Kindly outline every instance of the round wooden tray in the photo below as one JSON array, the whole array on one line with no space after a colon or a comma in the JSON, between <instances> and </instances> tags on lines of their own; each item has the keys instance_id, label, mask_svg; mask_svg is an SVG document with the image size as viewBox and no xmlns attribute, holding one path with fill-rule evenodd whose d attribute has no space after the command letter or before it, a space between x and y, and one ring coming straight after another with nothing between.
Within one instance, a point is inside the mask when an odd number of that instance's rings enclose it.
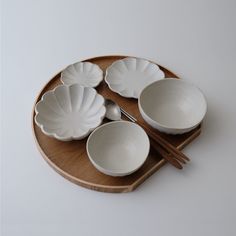
<instances>
[{"instance_id":1,"label":"round wooden tray","mask_svg":"<svg viewBox=\"0 0 236 236\"><path fill-rule=\"evenodd\" d=\"M153 150L151 150L145 164L136 172L128 176L122 177L113 177L105 175L96 170L90 162L87 156L86 149L86 139L79 141L62 142L44 135L35 123L34 118L35 114L33 110L32 121L33 132L38 149L44 158L52 168L67 179L81 186L98 191L109 192L128 192L133 190L147 178L167 162ZM123 108L140 120L142 123L143 121L140 115L137 104L137 100L124 98L108 89L108 87L104 81L97 88L98 93L102 94L106 98L111 98L119 104ZM189 143L200 134L200 126L189 133L181 135L174 135L176 136L161 134L161 135L174 145L181 149ZM104 72L109 65L116 60L122 59L127 56L104 56L85 60L99 65ZM59 84L61 84L60 77L61 72L60 72L52 78L45 86L39 94L36 100L36 104L40 100L42 95L47 91L52 89ZM164 72L166 77L173 77L177 78L177 76L168 70L160 66L160 67Z\"/></svg>"}]
</instances>

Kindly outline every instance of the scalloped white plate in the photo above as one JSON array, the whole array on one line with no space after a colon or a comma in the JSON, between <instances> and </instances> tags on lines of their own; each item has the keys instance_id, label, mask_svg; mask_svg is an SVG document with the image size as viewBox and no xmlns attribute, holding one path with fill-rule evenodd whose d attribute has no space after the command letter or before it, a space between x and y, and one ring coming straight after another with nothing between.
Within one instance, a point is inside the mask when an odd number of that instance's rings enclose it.
<instances>
[{"instance_id":1,"label":"scalloped white plate","mask_svg":"<svg viewBox=\"0 0 236 236\"><path fill-rule=\"evenodd\" d=\"M121 60L115 61L112 65L108 67L106 71L105 80L111 90L125 97L132 98L138 98L142 90L148 85L152 83L165 77L164 72L160 70L159 66L144 59L127 57Z\"/></svg>"},{"instance_id":2,"label":"scalloped white plate","mask_svg":"<svg viewBox=\"0 0 236 236\"><path fill-rule=\"evenodd\" d=\"M59 85L53 90L46 92L42 97L40 101L36 104L35 109L36 114L35 117L35 122L41 129L44 134L62 141L78 140L84 138L90 134L93 130L101 124L103 119L105 115L106 110L104 104L104 98L96 92L95 88L83 87L78 84L74 84L69 86L65 85Z\"/></svg>"},{"instance_id":3,"label":"scalloped white plate","mask_svg":"<svg viewBox=\"0 0 236 236\"><path fill-rule=\"evenodd\" d=\"M103 79L103 72L98 65L88 62L79 62L72 64L67 67L62 71L61 76L61 81L63 84L70 85L76 83L83 86L88 87L95 87L99 85L99 84Z\"/></svg>"}]
</instances>

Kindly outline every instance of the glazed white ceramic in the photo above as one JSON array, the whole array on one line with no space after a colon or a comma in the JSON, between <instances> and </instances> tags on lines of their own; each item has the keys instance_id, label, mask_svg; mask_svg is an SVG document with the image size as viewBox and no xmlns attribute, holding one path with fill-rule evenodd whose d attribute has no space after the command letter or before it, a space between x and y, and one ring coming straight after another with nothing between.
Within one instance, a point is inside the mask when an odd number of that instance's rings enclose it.
<instances>
[{"instance_id":1,"label":"glazed white ceramic","mask_svg":"<svg viewBox=\"0 0 236 236\"><path fill-rule=\"evenodd\" d=\"M105 80L111 90L125 97L134 98L138 98L143 88L155 81L159 80L164 78L164 72L155 64L143 59L139 58L133 58L129 57L121 60L115 61L112 65L108 67L106 71Z\"/></svg>"},{"instance_id":2,"label":"glazed white ceramic","mask_svg":"<svg viewBox=\"0 0 236 236\"><path fill-rule=\"evenodd\" d=\"M165 79L153 83L145 88L140 95L138 103L140 112L145 121L154 128L166 133L175 134L181 134L189 131L193 129L200 124L204 117L206 113L207 108L207 104L204 96L202 92L196 87L188 83L182 81L178 79Z\"/></svg>"},{"instance_id":3,"label":"glazed white ceramic","mask_svg":"<svg viewBox=\"0 0 236 236\"><path fill-rule=\"evenodd\" d=\"M35 119L36 124L40 127L43 133L47 135L55 138L62 141L77 140L81 139L89 135L89 133L101 124L103 119L105 115L106 110L104 104L104 98L97 93L95 89L81 86L77 84L74 84L69 86L65 85L59 85L53 90L46 92L42 97L40 101L36 104L35 111L36 112Z\"/></svg>"},{"instance_id":4,"label":"glazed white ceramic","mask_svg":"<svg viewBox=\"0 0 236 236\"><path fill-rule=\"evenodd\" d=\"M95 87L99 85L99 84L103 79L103 72L98 65L88 62L79 62L74 64L70 65L62 71L61 76L61 81L63 84L70 85L76 83L83 86L88 87Z\"/></svg>"},{"instance_id":5,"label":"glazed white ceramic","mask_svg":"<svg viewBox=\"0 0 236 236\"><path fill-rule=\"evenodd\" d=\"M100 171L105 174L113 176L123 176L128 175L139 169L143 164L148 156L150 145L148 137L144 130L139 126L131 122L125 121L116 121L107 123L99 127L92 132L87 141L86 147L89 158L93 165Z\"/></svg>"}]
</instances>

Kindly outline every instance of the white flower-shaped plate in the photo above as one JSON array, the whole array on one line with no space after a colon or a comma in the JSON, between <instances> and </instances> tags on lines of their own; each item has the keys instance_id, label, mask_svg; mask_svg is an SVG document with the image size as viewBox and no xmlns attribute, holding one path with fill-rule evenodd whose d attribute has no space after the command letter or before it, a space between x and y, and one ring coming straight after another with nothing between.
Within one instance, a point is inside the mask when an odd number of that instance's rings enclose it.
<instances>
[{"instance_id":1,"label":"white flower-shaped plate","mask_svg":"<svg viewBox=\"0 0 236 236\"><path fill-rule=\"evenodd\" d=\"M83 87L78 84L74 84L69 86L65 85L59 85L53 90L46 92L42 97L40 101L36 104L35 111L36 112L35 119L36 124L39 126L44 134L62 141L78 140L84 138L90 134L93 130L101 124L103 119L105 115L106 110L104 104L104 98L96 92L95 88Z\"/></svg>"},{"instance_id":2,"label":"white flower-shaped plate","mask_svg":"<svg viewBox=\"0 0 236 236\"><path fill-rule=\"evenodd\" d=\"M103 72L98 65L88 62L79 62L74 64L70 65L63 70L61 74L61 81L63 84L70 85L76 83L83 86L88 87L95 87L99 85L99 84L103 79Z\"/></svg>"},{"instance_id":3,"label":"white flower-shaped plate","mask_svg":"<svg viewBox=\"0 0 236 236\"><path fill-rule=\"evenodd\" d=\"M119 94L124 97L133 98L138 98L141 92L145 87L153 82L165 78L164 71L160 70L159 66L144 59L127 57L121 60L115 61L112 65L108 67L106 71L105 80L111 90Z\"/></svg>"}]
</instances>

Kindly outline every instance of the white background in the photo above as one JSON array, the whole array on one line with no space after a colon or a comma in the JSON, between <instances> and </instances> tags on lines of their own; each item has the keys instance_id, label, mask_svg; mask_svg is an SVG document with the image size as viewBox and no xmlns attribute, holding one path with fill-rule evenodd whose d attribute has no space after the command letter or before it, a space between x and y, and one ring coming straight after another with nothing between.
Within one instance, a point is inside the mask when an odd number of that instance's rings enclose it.
<instances>
[{"instance_id":1,"label":"white background","mask_svg":"<svg viewBox=\"0 0 236 236\"><path fill-rule=\"evenodd\" d=\"M220 236L224 235L231 236L236 235L236 136L236 1L225 0L219 1L207 0L195 1L185 0L140 1L130 0L58 1L54 0L28 1L5 0L2 4L2 58L1 95L2 101L1 124L1 139L2 181L1 228L3 236L79 235L84 236L150 235L170 236L175 235L194 236L205 235ZM51 77L70 63L91 57L111 54L123 54L143 57L153 60L170 69L185 80L193 83L203 89L208 101L208 111L201 136L185 149L185 153L191 158L191 163L185 167L183 171L178 171L168 164L152 176L134 192L123 194L110 194L91 191L70 183L50 168L40 155L34 142L31 127L31 112L35 98L40 90Z\"/></svg>"}]
</instances>

